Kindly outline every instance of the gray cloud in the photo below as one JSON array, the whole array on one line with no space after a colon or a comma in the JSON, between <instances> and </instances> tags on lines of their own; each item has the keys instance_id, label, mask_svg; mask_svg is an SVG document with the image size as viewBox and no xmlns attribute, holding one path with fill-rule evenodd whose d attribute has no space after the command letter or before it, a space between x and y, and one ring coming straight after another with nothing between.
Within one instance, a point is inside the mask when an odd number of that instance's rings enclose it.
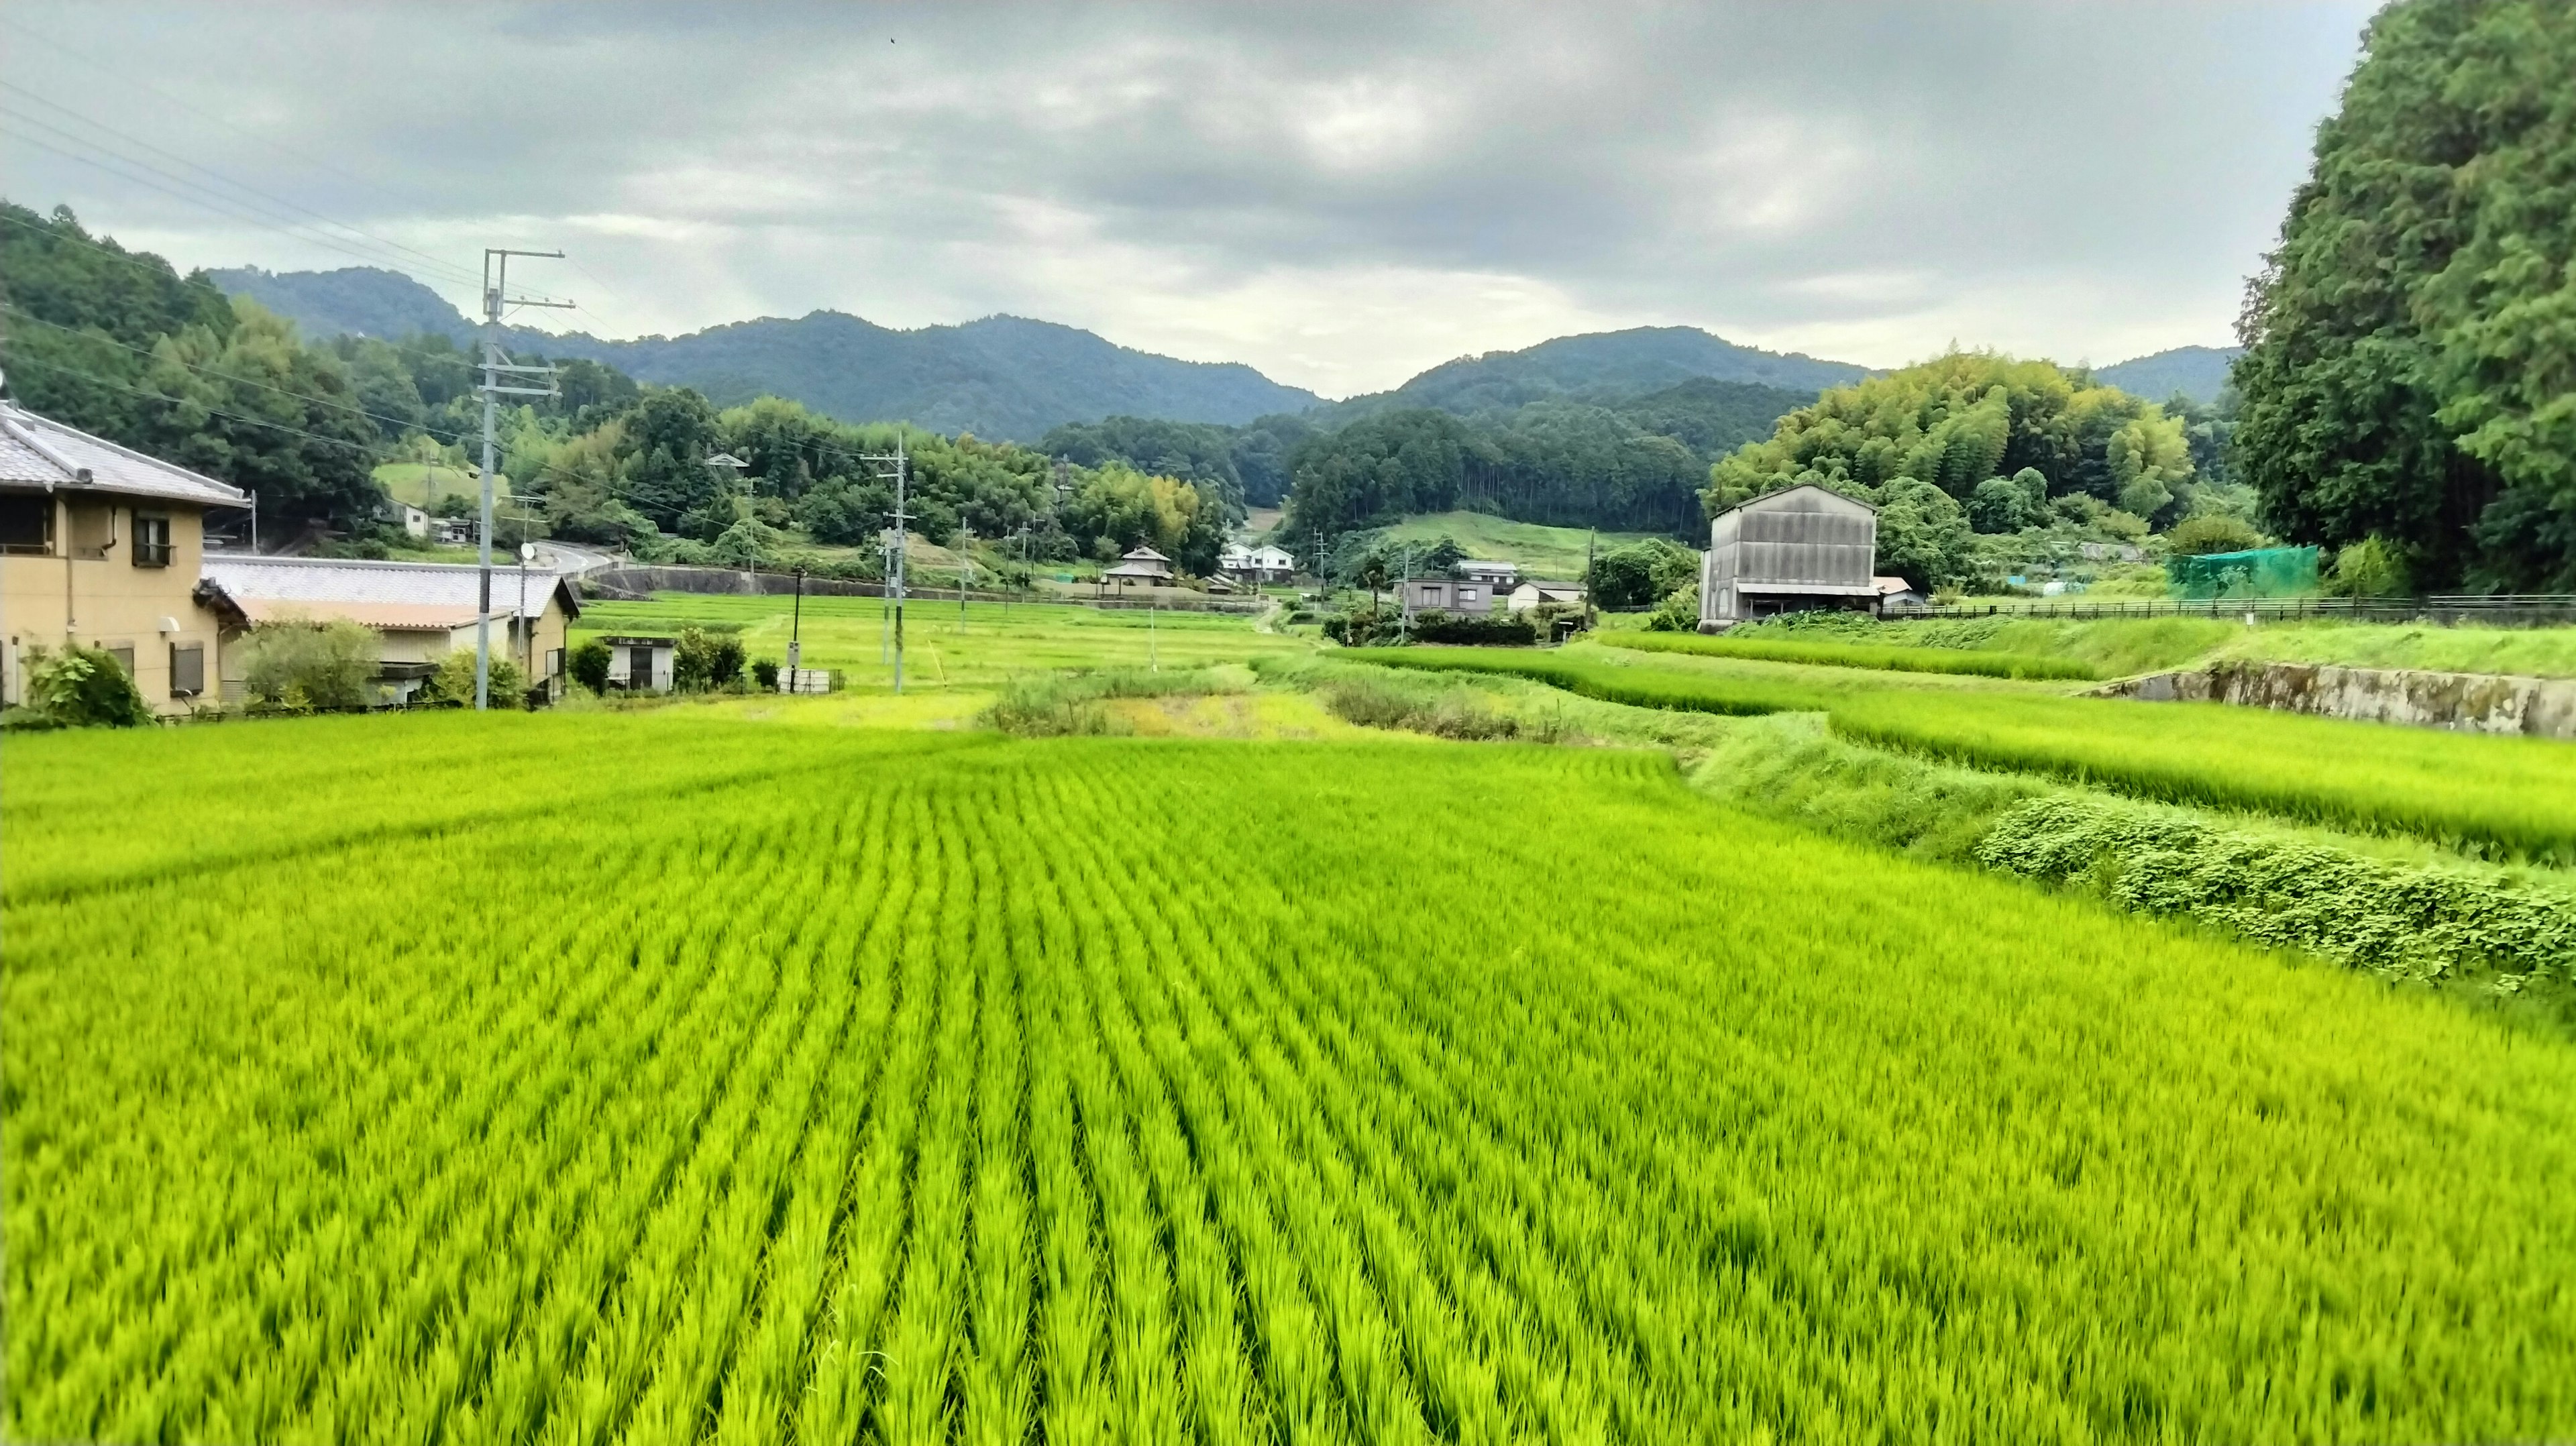
<instances>
[{"instance_id":1,"label":"gray cloud","mask_svg":"<svg viewBox=\"0 0 2576 1446\"><path fill-rule=\"evenodd\" d=\"M1890 365L1957 342L2096 361L2223 336L2367 19L2363 3L2099 4L1183 8L606 6L363 8L54 6L23 1L0 17L0 147L13 200L72 203L92 224L191 264L402 265L466 303L483 244L561 245L580 265L528 274L584 303L574 323L617 335L834 306L902 326L1008 311L1089 326L1123 343L1205 359L1240 359L1329 394L1376 388L1451 356L1599 326L1685 322L1759 344ZM39 146L127 154L121 177ZM365 232L282 224L286 202Z\"/></svg>"}]
</instances>

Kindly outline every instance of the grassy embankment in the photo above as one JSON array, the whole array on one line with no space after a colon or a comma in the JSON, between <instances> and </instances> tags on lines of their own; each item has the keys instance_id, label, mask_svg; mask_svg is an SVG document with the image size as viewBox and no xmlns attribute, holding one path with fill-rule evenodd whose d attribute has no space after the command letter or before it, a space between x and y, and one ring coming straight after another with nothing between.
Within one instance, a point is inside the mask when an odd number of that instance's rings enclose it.
<instances>
[{"instance_id":1,"label":"grassy embankment","mask_svg":"<svg viewBox=\"0 0 2576 1446\"><path fill-rule=\"evenodd\" d=\"M1813 616L1750 626L1724 635L1728 639L1799 645L1834 644L2055 658L2089 665L2105 678L2185 668L2226 660L2336 664L2348 666L2576 677L2576 627L2521 628L2368 623L2318 619L2266 621L2250 627L2240 621L2204 618L2066 620L2008 617L1889 621Z\"/></svg>"},{"instance_id":2,"label":"grassy embankment","mask_svg":"<svg viewBox=\"0 0 2576 1446\"><path fill-rule=\"evenodd\" d=\"M1383 530L1384 538L1430 544L1444 537L1454 540L1473 558L1518 562L1523 579L1572 580L1582 575L1592 534L1582 528L1564 528L1512 521L1479 512L1455 511L1409 516ZM1600 533L1597 542L1599 552L1645 539L1649 533Z\"/></svg>"},{"instance_id":3,"label":"grassy embankment","mask_svg":"<svg viewBox=\"0 0 2576 1446\"><path fill-rule=\"evenodd\" d=\"M1608 650L1578 649L1543 654L1502 650L1351 650L1353 658L1422 670L1511 672L1609 702L1740 715L1822 711L1841 737L1976 766L2060 777L2154 800L2260 812L2358 830L2406 834L2506 855L2576 862L2576 772L2568 745L2551 740L2476 736L2206 705L2158 705L2060 696L2029 689L1896 688L1820 676L1814 681L1721 668L1621 665Z\"/></svg>"},{"instance_id":4,"label":"grassy embankment","mask_svg":"<svg viewBox=\"0 0 2576 1446\"><path fill-rule=\"evenodd\" d=\"M2576 1356L2576 1219L2558 1205L2576 1166L2576 1054L2329 970L2284 968L2229 942L1829 840L1697 800L1657 759L1608 750L1052 742L753 727L679 708L632 717L433 716L8 739L6 1165L9 1434L16 1439L315 1439L459 1433L514 1439L1167 1439L1850 1438L2548 1439L2576 1432L2576 1377L2535 1364Z\"/></svg>"}]
</instances>

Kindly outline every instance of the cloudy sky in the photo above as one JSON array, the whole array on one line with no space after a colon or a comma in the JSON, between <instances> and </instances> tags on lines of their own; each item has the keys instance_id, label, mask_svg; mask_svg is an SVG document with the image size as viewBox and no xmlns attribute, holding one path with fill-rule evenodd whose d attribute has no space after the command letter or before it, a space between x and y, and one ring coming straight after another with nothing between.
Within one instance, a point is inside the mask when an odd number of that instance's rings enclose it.
<instances>
[{"instance_id":1,"label":"cloudy sky","mask_svg":"<svg viewBox=\"0 0 2576 1446\"><path fill-rule=\"evenodd\" d=\"M623 337L831 307L907 328L1005 312L1086 326L1124 344L1199 360L1239 360L1331 396L1384 388L1450 357L1631 324L1695 324L1737 341L1885 367L1959 344L2104 363L2178 344L2226 342L2244 277L2257 266L2374 7L2358 1L1672 4L1073 7L669 4L190 6L12 0L0 12L0 193L194 265L395 266L471 307L481 247L563 248L570 262L529 264L527 280L581 307L533 319Z\"/></svg>"}]
</instances>

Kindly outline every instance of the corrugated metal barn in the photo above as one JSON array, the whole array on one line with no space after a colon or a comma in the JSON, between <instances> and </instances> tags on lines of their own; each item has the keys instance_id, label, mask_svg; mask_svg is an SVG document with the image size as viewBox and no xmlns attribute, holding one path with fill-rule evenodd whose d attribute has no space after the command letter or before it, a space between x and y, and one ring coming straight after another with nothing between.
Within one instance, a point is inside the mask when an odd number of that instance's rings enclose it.
<instances>
[{"instance_id":1,"label":"corrugated metal barn","mask_svg":"<svg viewBox=\"0 0 2576 1446\"><path fill-rule=\"evenodd\" d=\"M1711 546L1703 561L1701 631L1714 632L1752 618L1811 608L1874 609L1879 590L1874 580L1877 515L1873 507L1816 485L1801 485L1760 496L1720 515L1711 524Z\"/></svg>"}]
</instances>

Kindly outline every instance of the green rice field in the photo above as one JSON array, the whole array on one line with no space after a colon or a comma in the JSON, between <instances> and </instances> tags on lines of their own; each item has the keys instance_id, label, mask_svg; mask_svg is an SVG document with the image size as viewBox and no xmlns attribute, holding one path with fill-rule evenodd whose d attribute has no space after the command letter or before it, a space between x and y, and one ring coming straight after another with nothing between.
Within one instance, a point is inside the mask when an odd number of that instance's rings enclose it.
<instances>
[{"instance_id":1,"label":"green rice field","mask_svg":"<svg viewBox=\"0 0 2576 1446\"><path fill-rule=\"evenodd\" d=\"M1060 603L967 603L962 620L954 597L946 601L914 599L906 607L906 687L911 688L988 688L1025 674L1070 668L1163 666L1184 668L1308 650L1306 641L1258 630L1251 618L1240 614L1104 609ZM790 597L667 594L645 603L599 601L586 605L575 637L623 633L671 634L688 625L737 630L751 656L783 661L795 621ZM860 689L890 688L889 621L879 598L816 596L803 600L801 636L806 667L842 670L846 686Z\"/></svg>"},{"instance_id":2,"label":"green rice field","mask_svg":"<svg viewBox=\"0 0 2576 1446\"><path fill-rule=\"evenodd\" d=\"M635 713L339 718L6 739L0 1138L8 1439L249 1442L2319 1441L2540 1440L2576 1435L2576 1052L2384 984L2006 879L1912 863L1719 807L1655 752L1508 745L1246 744L799 727L684 707Z\"/></svg>"},{"instance_id":3,"label":"green rice field","mask_svg":"<svg viewBox=\"0 0 2576 1446\"><path fill-rule=\"evenodd\" d=\"M1792 637L1705 636L1689 633L1617 632L1601 635L1602 645L1637 652L1744 658L1775 662L1879 670L2047 680L2092 680L2102 676L2096 667L2081 660L2037 654L1879 645Z\"/></svg>"},{"instance_id":4,"label":"green rice field","mask_svg":"<svg viewBox=\"0 0 2576 1446\"><path fill-rule=\"evenodd\" d=\"M1419 670L1500 673L1528 677L1606 701L1737 715L1821 711L1844 736L1963 763L2077 779L2142 797L2270 813L2373 832L2406 834L2537 859L2576 862L2576 748L2558 740L2474 735L2304 716L2216 704L2149 703L2064 696L2037 689L1895 688L1819 673L1809 678L1731 671L1709 658L1698 667L1625 665L1601 650L1353 649L1344 657Z\"/></svg>"}]
</instances>

